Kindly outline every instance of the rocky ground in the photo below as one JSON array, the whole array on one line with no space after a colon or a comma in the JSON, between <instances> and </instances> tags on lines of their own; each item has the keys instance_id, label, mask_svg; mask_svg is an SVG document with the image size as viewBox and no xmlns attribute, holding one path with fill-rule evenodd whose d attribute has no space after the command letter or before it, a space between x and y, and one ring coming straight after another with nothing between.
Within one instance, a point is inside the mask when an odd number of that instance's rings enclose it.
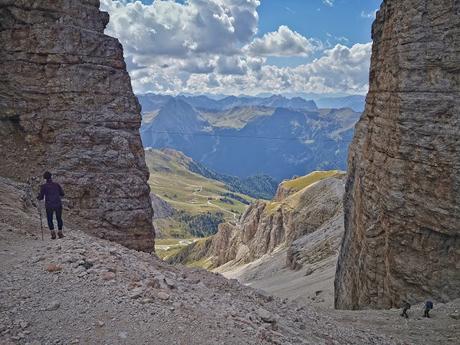
<instances>
[{"instance_id":1,"label":"rocky ground","mask_svg":"<svg viewBox=\"0 0 460 345\"><path fill-rule=\"evenodd\" d=\"M254 288L261 289L276 296L324 308L333 308L334 298L333 284L335 275L336 265L336 255L328 257L312 265L309 265L298 270L293 270L286 265L286 247L264 256L248 264L241 266L227 267L225 264L216 270L222 273L225 277L237 279L244 284Z\"/></svg>"},{"instance_id":2,"label":"rocky ground","mask_svg":"<svg viewBox=\"0 0 460 345\"><path fill-rule=\"evenodd\" d=\"M380 312L352 312L318 311L307 305L272 297L221 276L201 270L167 265L152 255L128 249L120 245L91 237L73 227L67 228L65 239L52 241L46 236L44 242L39 239L39 219L30 201L26 186L13 184L0 179L0 344L247 344L423 344L453 344L458 337L458 321L453 318L455 310L441 316L435 312L432 320L411 320L404 327L396 311ZM450 306L459 309L459 303Z\"/></svg>"}]
</instances>

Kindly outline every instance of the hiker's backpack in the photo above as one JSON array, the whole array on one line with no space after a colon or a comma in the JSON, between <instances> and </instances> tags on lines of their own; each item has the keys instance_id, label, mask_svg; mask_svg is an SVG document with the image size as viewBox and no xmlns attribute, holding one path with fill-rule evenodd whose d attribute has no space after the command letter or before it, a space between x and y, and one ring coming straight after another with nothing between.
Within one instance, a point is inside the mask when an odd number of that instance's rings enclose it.
<instances>
[{"instance_id":1,"label":"hiker's backpack","mask_svg":"<svg viewBox=\"0 0 460 345\"><path fill-rule=\"evenodd\" d=\"M426 304L426 309L431 309L429 310L433 309L433 302L431 301L427 301Z\"/></svg>"}]
</instances>

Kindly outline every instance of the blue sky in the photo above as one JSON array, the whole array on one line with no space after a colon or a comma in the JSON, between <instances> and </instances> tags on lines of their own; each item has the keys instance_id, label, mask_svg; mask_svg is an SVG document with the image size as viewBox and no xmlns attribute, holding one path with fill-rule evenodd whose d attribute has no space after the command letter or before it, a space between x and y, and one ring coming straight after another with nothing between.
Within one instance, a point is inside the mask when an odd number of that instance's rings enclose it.
<instances>
[{"instance_id":1,"label":"blue sky","mask_svg":"<svg viewBox=\"0 0 460 345\"><path fill-rule=\"evenodd\" d=\"M195 0L179 1L167 0L159 1L101 0L102 8L112 16L106 33L118 38L124 46L125 56L135 92L177 93L181 92L196 93L255 94L262 92L281 93L360 94L366 93L371 46L371 27L375 11L380 6L381 0Z\"/></svg>"},{"instance_id":2,"label":"blue sky","mask_svg":"<svg viewBox=\"0 0 460 345\"><path fill-rule=\"evenodd\" d=\"M322 0L262 0L260 5L257 11L259 15L259 25L258 36L268 32L274 31L281 25L287 25L292 29L306 36L319 38L325 40L330 39L328 33L338 37L346 37L352 43L362 43L370 41L371 37L371 26L373 19L366 16L373 14L375 10L379 8L382 0L334 0L331 7ZM152 4L153 0L142 0L141 2L145 4ZM184 4L184 0L176 1Z\"/></svg>"},{"instance_id":3,"label":"blue sky","mask_svg":"<svg viewBox=\"0 0 460 345\"><path fill-rule=\"evenodd\" d=\"M358 43L365 43L371 41L371 25L374 19L372 15L381 4L381 0L335 0L331 6L327 5L321 0L263 0L258 10L259 16L259 29L258 36L268 32L274 31L281 25L288 24L291 29L300 33L305 36L315 38L332 45L338 43L350 45ZM293 66L298 65L306 60L302 58L272 58L268 60L276 65ZM319 56L318 52L315 57Z\"/></svg>"},{"instance_id":4,"label":"blue sky","mask_svg":"<svg viewBox=\"0 0 460 345\"><path fill-rule=\"evenodd\" d=\"M373 18L364 18L365 14L370 14L380 7L381 0L336 0L332 7L324 4L322 0L263 0L258 10L259 16L259 29L260 33L264 33L276 30L279 26L287 23L290 28L308 37L314 37L325 41L330 38L327 34L331 34L337 37L345 37L349 40L351 44L368 42L371 38L371 26Z\"/></svg>"}]
</instances>

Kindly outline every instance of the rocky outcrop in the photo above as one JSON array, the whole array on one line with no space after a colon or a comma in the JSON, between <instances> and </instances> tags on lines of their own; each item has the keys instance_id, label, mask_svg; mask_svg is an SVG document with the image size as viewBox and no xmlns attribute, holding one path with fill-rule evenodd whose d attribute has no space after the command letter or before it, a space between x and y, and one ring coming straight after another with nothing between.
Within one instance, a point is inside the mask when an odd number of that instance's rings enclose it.
<instances>
[{"instance_id":1,"label":"rocky outcrop","mask_svg":"<svg viewBox=\"0 0 460 345\"><path fill-rule=\"evenodd\" d=\"M303 251L294 244L299 239L318 230L326 223L337 215L342 215L343 177L326 179L303 189L292 195L281 202L264 202L260 201L250 206L241 218L240 222L235 226L229 224L221 225L218 233L214 236L212 248L215 262L215 266L220 266L230 261L235 265L245 264L272 252L279 246L291 247L292 251L288 251L287 264L296 269L301 264L303 257L299 252Z\"/></svg>"},{"instance_id":2,"label":"rocky outcrop","mask_svg":"<svg viewBox=\"0 0 460 345\"><path fill-rule=\"evenodd\" d=\"M438 301L446 301L460 296L460 92L459 84L460 70L460 6L458 1L400 0L386 0L382 5L373 26L373 49L370 76L370 86L365 112L358 124L349 155L349 171L345 199L345 232L335 282L335 304L337 308L386 308L399 305L403 299L414 302L428 298Z\"/></svg>"},{"instance_id":3,"label":"rocky outcrop","mask_svg":"<svg viewBox=\"0 0 460 345\"><path fill-rule=\"evenodd\" d=\"M147 182L148 174L139 133L140 121L140 106L132 91L130 81L123 58L122 45L114 38L104 35L104 29L109 20L108 14L99 10L99 0L60 1L4 0L0 4L0 142L0 175L24 182L30 182L36 188L45 169L52 171L56 180L62 184L66 193L67 219L81 219L86 232L122 243L129 247L144 250L153 250L152 210Z\"/></svg>"},{"instance_id":4,"label":"rocky outcrop","mask_svg":"<svg viewBox=\"0 0 460 345\"><path fill-rule=\"evenodd\" d=\"M313 171L307 175L283 181L279 184L274 197L273 200L277 202L280 202L287 198L291 195L295 193L320 180L330 177L343 177L344 173L338 170L330 170L328 171Z\"/></svg>"},{"instance_id":5,"label":"rocky outcrop","mask_svg":"<svg viewBox=\"0 0 460 345\"><path fill-rule=\"evenodd\" d=\"M260 202L251 206L237 225L228 224L220 225L219 231L213 238L208 255L216 270L229 278L235 278L244 283L280 297L287 298L332 308L333 304L333 286L336 264L343 232L343 207L344 177L345 176L330 177L309 185L288 196L280 202Z\"/></svg>"},{"instance_id":6,"label":"rocky outcrop","mask_svg":"<svg viewBox=\"0 0 460 345\"><path fill-rule=\"evenodd\" d=\"M175 210L170 204L159 197L155 194L154 193L150 193L150 197L152 202L152 207L154 211L154 215L153 219L162 219L174 216Z\"/></svg>"},{"instance_id":7,"label":"rocky outcrop","mask_svg":"<svg viewBox=\"0 0 460 345\"><path fill-rule=\"evenodd\" d=\"M329 248L328 256L336 256L343 230L342 224L343 214L342 202L344 183L344 175L337 173L335 177L325 178L315 183L308 179L308 185L280 201L259 201L249 206L237 224L227 223L221 224L217 233L212 237L212 241L206 243L206 248L200 245L199 252L191 246L178 254L170 261L176 263L188 263L206 258L210 259L214 268L224 265L231 266L239 266L249 263L281 248L288 248L285 260L286 264L292 269L298 269L310 260L314 262L315 253L326 252L320 248L324 245ZM306 246L310 246L312 241L303 238L315 232L319 232L324 235L314 237L318 248L305 250Z\"/></svg>"}]
</instances>

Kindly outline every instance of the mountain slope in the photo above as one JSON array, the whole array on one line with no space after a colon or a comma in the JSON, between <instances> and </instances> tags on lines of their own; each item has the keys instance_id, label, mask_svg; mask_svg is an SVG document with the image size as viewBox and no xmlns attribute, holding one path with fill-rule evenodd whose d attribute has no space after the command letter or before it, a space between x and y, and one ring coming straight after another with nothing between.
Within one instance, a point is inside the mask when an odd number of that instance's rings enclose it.
<instances>
[{"instance_id":1,"label":"mountain slope","mask_svg":"<svg viewBox=\"0 0 460 345\"><path fill-rule=\"evenodd\" d=\"M273 114L276 108L267 107L253 106L239 106L226 110L218 110L212 111L206 110L201 112L202 117L206 119L213 127L222 128L232 128L239 129L243 128L246 124L254 120L259 117L264 116L269 116Z\"/></svg>"},{"instance_id":2,"label":"mountain slope","mask_svg":"<svg viewBox=\"0 0 460 345\"><path fill-rule=\"evenodd\" d=\"M228 192L224 184L218 182L192 172L188 169L188 165L191 159L182 154L178 151L165 149L166 150L158 150L148 149L146 152L146 160L150 173L150 177L149 182L152 190L156 195L164 200L170 205L177 209L182 209L194 214L212 209L208 203L206 198Z\"/></svg>"},{"instance_id":3,"label":"mountain slope","mask_svg":"<svg viewBox=\"0 0 460 345\"><path fill-rule=\"evenodd\" d=\"M278 184L274 179L267 175L256 175L244 178L240 178L233 176L218 173L206 167L202 164L191 161L189 165L190 170L203 176L209 178L225 183L231 191L244 194L259 199L270 199L274 196Z\"/></svg>"},{"instance_id":4,"label":"mountain slope","mask_svg":"<svg viewBox=\"0 0 460 345\"><path fill-rule=\"evenodd\" d=\"M332 171L330 172L316 172L301 178L283 182L279 187L276 198L270 202L259 201L249 207L237 224L226 223L220 225L218 233L210 238L192 244L167 260L172 263L182 263L193 266L197 265L223 273L226 277L236 278L245 283L283 297L316 303L331 308L333 304L333 284L338 250L343 231L343 209L342 202L344 187L344 172Z\"/></svg>"},{"instance_id":5,"label":"mountain slope","mask_svg":"<svg viewBox=\"0 0 460 345\"><path fill-rule=\"evenodd\" d=\"M164 236L185 237L208 235L216 231L219 223L226 220L235 221L253 199L246 195L232 191L227 185L221 182L196 173L189 168L195 164L190 158L177 151L169 149L159 150L149 149L145 151L146 162L150 172L149 183L152 191L155 195L155 203L157 211L164 212L163 217L155 217L154 221L158 232ZM156 199L161 199L161 202Z\"/></svg>"}]
</instances>

